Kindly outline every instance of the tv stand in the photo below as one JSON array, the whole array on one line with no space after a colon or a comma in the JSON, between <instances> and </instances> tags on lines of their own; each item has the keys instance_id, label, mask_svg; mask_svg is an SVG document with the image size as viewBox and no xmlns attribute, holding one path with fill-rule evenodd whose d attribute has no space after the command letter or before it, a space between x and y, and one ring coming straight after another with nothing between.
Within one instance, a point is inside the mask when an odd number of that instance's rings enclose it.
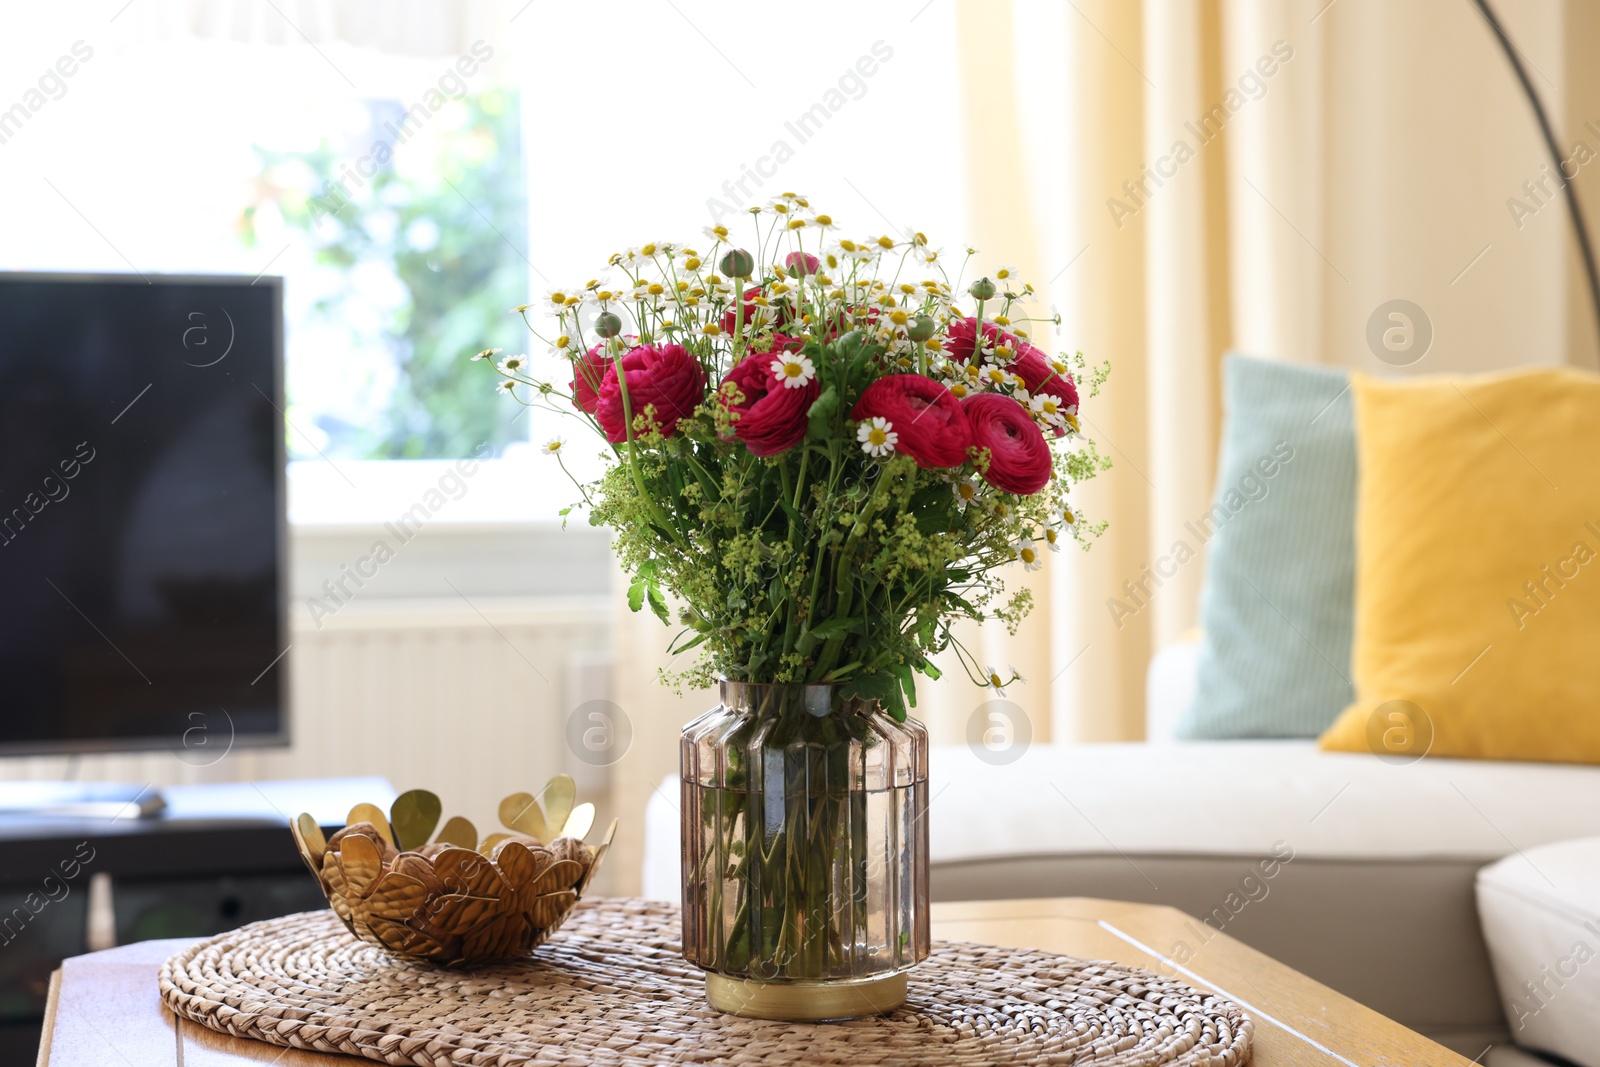
<instances>
[{"instance_id":1,"label":"tv stand","mask_svg":"<svg viewBox=\"0 0 1600 1067\"><path fill-rule=\"evenodd\" d=\"M370 802L387 809L396 793L384 778L235 782L164 787L165 808L138 818L139 786L111 798L123 811L109 817L74 814L41 815L37 804L20 813L14 809L34 790L34 796L58 805L74 796L98 804L92 783L0 783L0 858L0 1067L34 1063L50 976L62 959L89 951L92 928L98 948L107 936L117 944L176 936L203 936L282 914L327 906L319 885L304 867L287 825L291 816L307 811L330 833L342 826L355 803Z\"/></svg>"},{"instance_id":2,"label":"tv stand","mask_svg":"<svg viewBox=\"0 0 1600 1067\"><path fill-rule=\"evenodd\" d=\"M148 785L142 787L128 784L67 781L0 781L0 816L27 816L89 820L149 819L166 809L166 802L160 790Z\"/></svg>"}]
</instances>

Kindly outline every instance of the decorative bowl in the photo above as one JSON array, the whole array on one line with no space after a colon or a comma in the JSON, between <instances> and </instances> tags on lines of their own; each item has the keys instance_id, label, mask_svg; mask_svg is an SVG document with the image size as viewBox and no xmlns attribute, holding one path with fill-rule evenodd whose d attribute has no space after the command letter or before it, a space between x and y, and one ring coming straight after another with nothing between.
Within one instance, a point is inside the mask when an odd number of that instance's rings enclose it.
<instances>
[{"instance_id":1,"label":"decorative bowl","mask_svg":"<svg viewBox=\"0 0 1600 1067\"><path fill-rule=\"evenodd\" d=\"M583 843L596 815L593 804L574 805L576 785L564 774L549 781L539 799L523 792L503 799L498 814L506 829L481 838L469 820L453 816L437 831L443 804L431 791L412 790L397 797L387 816L374 804L360 804L351 810L345 827L326 839L315 819L303 813L290 825L302 857L319 882L333 910L356 938L403 956L453 967L464 967L526 956L564 922L594 876L616 830L615 819L598 847Z\"/></svg>"}]
</instances>

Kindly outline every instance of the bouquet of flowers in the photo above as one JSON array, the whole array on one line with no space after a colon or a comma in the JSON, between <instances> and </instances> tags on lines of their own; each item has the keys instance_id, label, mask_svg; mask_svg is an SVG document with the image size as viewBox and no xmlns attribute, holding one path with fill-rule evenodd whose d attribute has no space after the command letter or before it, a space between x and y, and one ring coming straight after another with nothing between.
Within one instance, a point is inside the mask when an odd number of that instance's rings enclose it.
<instances>
[{"instance_id":1,"label":"bouquet of flowers","mask_svg":"<svg viewBox=\"0 0 1600 1067\"><path fill-rule=\"evenodd\" d=\"M845 683L845 695L876 700L899 721L915 703L914 675L939 676L931 658L951 648L974 683L999 689L1020 676L980 663L951 633L958 619L1000 618L1013 632L1032 604L1028 589L1006 589L1004 569L1035 570L1068 539L1083 545L1101 531L1068 499L1071 486L1110 465L1079 432L1079 399L1094 396L1110 368L1087 366L1081 354L1052 356L1034 345L1030 324L1060 320L1027 316L1023 306L1036 294L1004 268L966 283L971 248L953 279L923 233L851 239L800 195L785 193L751 212L754 248L738 247L725 226L709 227L700 249L661 240L611 255L607 273L516 309L555 360L543 373L526 357L480 352L502 375L498 387L526 404L545 406L582 420L609 444L606 474L577 488L592 524L610 526L631 581L629 603L682 627L670 651L701 650L697 663L671 680L707 685L715 677L755 683ZM558 436L543 446L561 465L567 442ZM549 327L528 314L537 308L554 320Z\"/></svg>"}]
</instances>

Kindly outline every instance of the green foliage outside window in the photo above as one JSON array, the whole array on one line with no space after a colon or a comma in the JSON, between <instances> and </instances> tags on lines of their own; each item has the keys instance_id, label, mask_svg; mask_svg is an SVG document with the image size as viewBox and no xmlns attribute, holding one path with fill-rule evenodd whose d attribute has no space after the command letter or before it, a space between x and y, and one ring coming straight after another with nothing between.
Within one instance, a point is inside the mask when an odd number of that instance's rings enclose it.
<instances>
[{"instance_id":1,"label":"green foliage outside window","mask_svg":"<svg viewBox=\"0 0 1600 1067\"><path fill-rule=\"evenodd\" d=\"M527 436L526 426L477 377L461 373L462 362L487 343L512 350L525 343L519 319L508 310L527 301L529 281L518 102L515 93L488 91L447 106L465 109L465 114L431 116L427 139L396 136L405 112L394 103L371 104L371 130L339 150L324 139L315 150L296 152L256 148L263 164L258 201L245 209L241 235L256 244L256 223L261 201L273 199L288 228L312 243L323 276L338 279L313 303L313 314L329 322L355 320L350 301L362 300L357 269L386 268L398 284L400 297L383 308L380 340L391 355L397 377L377 415L358 421L320 411L313 416L331 454L378 460L469 456L486 440L494 449ZM371 177L358 177L357 161L379 143L388 145L396 161L377 165ZM292 351L288 386L292 405L307 399L297 395Z\"/></svg>"}]
</instances>

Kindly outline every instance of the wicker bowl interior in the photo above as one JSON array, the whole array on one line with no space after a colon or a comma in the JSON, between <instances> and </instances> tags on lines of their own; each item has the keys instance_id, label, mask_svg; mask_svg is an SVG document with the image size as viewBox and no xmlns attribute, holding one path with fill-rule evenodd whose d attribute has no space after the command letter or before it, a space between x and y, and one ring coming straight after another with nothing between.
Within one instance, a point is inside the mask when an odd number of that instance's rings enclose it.
<instances>
[{"instance_id":1,"label":"wicker bowl interior","mask_svg":"<svg viewBox=\"0 0 1600 1067\"><path fill-rule=\"evenodd\" d=\"M311 815L302 814L291 824L297 847L339 918L356 938L400 955L458 968L526 956L563 922L590 883L616 831L615 820L598 846L583 842L596 815L592 804L575 805L575 787L571 777L559 776L548 783L539 798L520 792L501 801L499 816L506 829L480 839L473 824L457 816L439 825L442 806L437 795L419 789L398 796L387 815L374 804L360 804L350 811L346 826L328 838Z\"/></svg>"}]
</instances>

